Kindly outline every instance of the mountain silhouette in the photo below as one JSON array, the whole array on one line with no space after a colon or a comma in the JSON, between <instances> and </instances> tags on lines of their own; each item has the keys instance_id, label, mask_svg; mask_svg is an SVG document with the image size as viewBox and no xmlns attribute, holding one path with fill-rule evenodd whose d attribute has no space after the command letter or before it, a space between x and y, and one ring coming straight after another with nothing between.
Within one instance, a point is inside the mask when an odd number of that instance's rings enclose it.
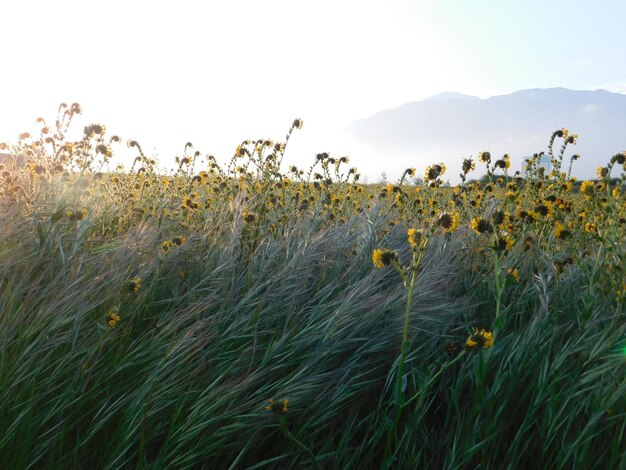
<instances>
[{"instance_id":1,"label":"mountain silhouette","mask_svg":"<svg viewBox=\"0 0 626 470\"><path fill-rule=\"evenodd\" d=\"M354 122L345 131L371 154L385 157L390 169L400 169L407 166L421 166L442 160L449 168L447 175L452 181L457 181L462 157L476 156L481 151L490 151L495 158L509 152L512 162L511 171L520 170L524 157L546 150L550 136L554 130L564 127L579 135L577 144L568 148L565 154L566 161L575 152L582 156L575 164L573 174L582 178L594 178L597 166L606 164L613 154L626 150L626 95L603 90L591 91L579 91L562 88L521 90L510 94L482 99L457 93L443 93L420 101L407 103L396 108L379 112L370 117ZM556 140L555 150L560 149L561 141ZM485 170L477 164L477 175ZM614 176L619 174L616 168Z\"/></svg>"}]
</instances>

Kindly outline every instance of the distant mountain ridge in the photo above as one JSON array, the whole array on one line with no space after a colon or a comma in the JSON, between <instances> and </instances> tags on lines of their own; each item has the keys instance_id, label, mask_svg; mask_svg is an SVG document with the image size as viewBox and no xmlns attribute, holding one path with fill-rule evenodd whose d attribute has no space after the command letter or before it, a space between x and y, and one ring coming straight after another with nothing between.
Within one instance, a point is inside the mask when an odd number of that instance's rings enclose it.
<instances>
[{"instance_id":1,"label":"distant mountain ridge","mask_svg":"<svg viewBox=\"0 0 626 470\"><path fill-rule=\"evenodd\" d=\"M574 164L574 174L586 178L592 178L598 165L606 164L614 153L626 150L626 95L601 90L581 91L559 88L524 90L484 99L457 93L442 93L420 101L410 102L393 109L382 111L353 123L346 130L353 138L360 142L373 154L384 155L393 167L397 163L399 168L417 160L426 162L443 161L449 166L452 180L459 171L461 158L486 150L497 156L506 153L511 154L513 170L520 169L524 157L546 149L549 137L555 129L564 127L579 135L579 141L565 154L579 153L583 157Z\"/></svg>"},{"instance_id":2,"label":"distant mountain ridge","mask_svg":"<svg viewBox=\"0 0 626 470\"><path fill-rule=\"evenodd\" d=\"M479 97L453 92L444 92L432 96L425 99L422 101L435 101L455 99L468 100L480 100Z\"/></svg>"}]
</instances>

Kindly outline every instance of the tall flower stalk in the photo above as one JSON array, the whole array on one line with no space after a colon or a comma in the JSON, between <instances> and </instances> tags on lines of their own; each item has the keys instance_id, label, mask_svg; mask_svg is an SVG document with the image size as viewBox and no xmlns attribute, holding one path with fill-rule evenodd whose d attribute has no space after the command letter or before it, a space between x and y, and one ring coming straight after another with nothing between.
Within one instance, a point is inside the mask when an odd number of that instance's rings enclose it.
<instances>
[{"instance_id":1,"label":"tall flower stalk","mask_svg":"<svg viewBox=\"0 0 626 470\"><path fill-rule=\"evenodd\" d=\"M377 268L381 268L385 266L392 265L400 275L407 290L407 295L399 362L393 390L393 400L395 404L395 412L392 426L388 429L386 456L390 455L391 444L402 415L402 411L405 405L404 394L406 387L405 374L406 360L410 347L409 328L413 294L417 279L420 265L428 242L428 238L423 231L410 228L408 232L408 241L411 248L412 255L410 263L406 266L401 265L397 253L388 249L375 249L373 255L373 262Z\"/></svg>"}]
</instances>

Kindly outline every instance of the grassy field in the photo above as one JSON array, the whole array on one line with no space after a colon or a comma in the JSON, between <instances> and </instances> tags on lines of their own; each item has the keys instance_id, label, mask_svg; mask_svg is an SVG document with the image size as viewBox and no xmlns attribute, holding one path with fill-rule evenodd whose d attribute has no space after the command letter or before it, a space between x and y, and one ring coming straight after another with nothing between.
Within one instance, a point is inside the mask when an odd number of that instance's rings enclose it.
<instances>
[{"instance_id":1,"label":"grassy field","mask_svg":"<svg viewBox=\"0 0 626 470\"><path fill-rule=\"evenodd\" d=\"M569 176L569 147L577 136L557 129L549 140L550 172L530 160L525 177L508 173L509 159L484 153L464 161L461 185L441 188L446 166L431 164L418 185L408 183L416 174L409 168L397 184L360 186L357 171L343 158L320 154L304 170L280 165L290 137L303 123L296 119L284 141L244 141L227 163L201 155L188 143L174 173L162 174L134 140L128 143L138 153L132 168L114 168L109 162L120 142L101 125L86 126L82 140L68 141L66 131L80 106L62 106L55 124L0 147L11 155L0 168L0 460L3 468L472 468L626 468L626 198L623 194L625 153L608 156L595 181L577 182ZM468 182L476 165L488 175L482 183Z\"/></svg>"}]
</instances>

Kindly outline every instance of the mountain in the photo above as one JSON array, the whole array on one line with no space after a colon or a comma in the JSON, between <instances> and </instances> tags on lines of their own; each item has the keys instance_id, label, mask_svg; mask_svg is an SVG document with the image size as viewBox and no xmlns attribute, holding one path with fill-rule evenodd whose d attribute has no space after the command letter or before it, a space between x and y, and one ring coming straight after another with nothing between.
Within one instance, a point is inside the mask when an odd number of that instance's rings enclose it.
<instances>
[{"instance_id":1,"label":"mountain","mask_svg":"<svg viewBox=\"0 0 626 470\"><path fill-rule=\"evenodd\" d=\"M478 100L481 99L475 96L467 95L459 93L451 92L443 92L445 93L440 93L425 99L424 101L433 101L452 100L456 99L465 100Z\"/></svg>"},{"instance_id":2,"label":"mountain","mask_svg":"<svg viewBox=\"0 0 626 470\"><path fill-rule=\"evenodd\" d=\"M566 159L576 152L582 157L574 163L574 174L582 178L593 178L597 166L606 164L613 154L626 150L626 95L603 90L581 91L559 88L524 90L485 99L454 93L444 93L419 101L407 103L396 108L379 112L370 117L355 122L346 128L347 134L359 143L367 154L385 157L390 172L412 166L423 168L427 164L442 161L450 168L447 174L452 181L456 181L462 158L487 150L496 158L508 152L511 156L513 171L521 169L524 157L547 149L549 137L554 130L564 127L579 135L577 145L568 147L565 155ZM560 147L561 141L556 141L555 150Z\"/></svg>"}]
</instances>

